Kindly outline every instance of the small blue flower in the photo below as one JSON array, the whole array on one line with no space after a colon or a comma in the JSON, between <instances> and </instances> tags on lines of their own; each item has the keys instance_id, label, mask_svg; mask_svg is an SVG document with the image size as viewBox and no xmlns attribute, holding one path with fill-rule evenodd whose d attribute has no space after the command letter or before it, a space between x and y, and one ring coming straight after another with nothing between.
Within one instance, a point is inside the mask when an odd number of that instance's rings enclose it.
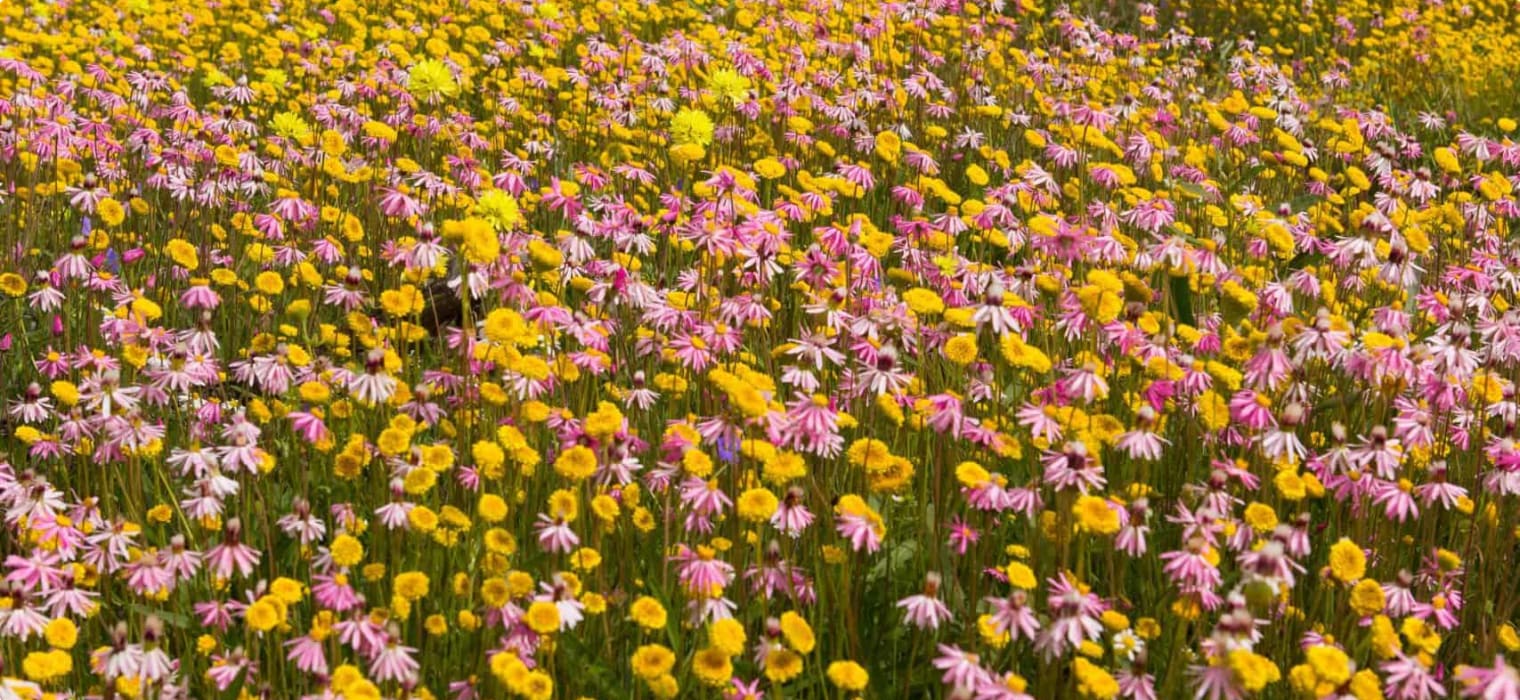
<instances>
[{"instance_id":1,"label":"small blue flower","mask_svg":"<svg viewBox=\"0 0 1520 700\"><path fill-rule=\"evenodd\" d=\"M736 462L738 458L738 450L741 444L740 433L729 431L724 431L719 437L716 442L716 447L717 453L720 459L725 462L732 463Z\"/></svg>"}]
</instances>

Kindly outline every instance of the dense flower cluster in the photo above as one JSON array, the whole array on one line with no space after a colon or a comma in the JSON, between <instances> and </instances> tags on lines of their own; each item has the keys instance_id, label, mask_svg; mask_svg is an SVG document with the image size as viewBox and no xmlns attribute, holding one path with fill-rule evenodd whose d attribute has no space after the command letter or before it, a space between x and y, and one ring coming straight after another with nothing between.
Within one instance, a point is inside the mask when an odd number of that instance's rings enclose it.
<instances>
[{"instance_id":1,"label":"dense flower cluster","mask_svg":"<svg viewBox=\"0 0 1520 700\"><path fill-rule=\"evenodd\" d=\"M0 698L454 698L950 696L975 700L1265 697L1519 700L1520 382L1520 144L1512 139L1520 41L1513 3L1498 0L1081 2L1075 7L1037 0L575 0L72 1L0 5Z\"/></svg>"}]
</instances>

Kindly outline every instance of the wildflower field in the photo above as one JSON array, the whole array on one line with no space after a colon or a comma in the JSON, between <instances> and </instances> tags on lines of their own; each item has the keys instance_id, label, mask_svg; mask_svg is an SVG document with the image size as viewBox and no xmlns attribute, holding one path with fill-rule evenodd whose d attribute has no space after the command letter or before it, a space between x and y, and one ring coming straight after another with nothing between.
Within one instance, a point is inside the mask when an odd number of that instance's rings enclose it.
<instances>
[{"instance_id":1,"label":"wildflower field","mask_svg":"<svg viewBox=\"0 0 1520 700\"><path fill-rule=\"evenodd\" d=\"M1520 6L1506 0L1085 0L212 0L0 0L0 699L954 698L959 699L1520 698L1520 236Z\"/></svg>"}]
</instances>

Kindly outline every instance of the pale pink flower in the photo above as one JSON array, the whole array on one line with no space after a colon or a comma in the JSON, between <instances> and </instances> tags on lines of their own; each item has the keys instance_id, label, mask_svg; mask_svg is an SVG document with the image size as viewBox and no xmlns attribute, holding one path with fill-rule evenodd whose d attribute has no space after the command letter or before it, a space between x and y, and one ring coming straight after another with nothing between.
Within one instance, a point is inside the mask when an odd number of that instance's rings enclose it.
<instances>
[{"instance_id":1,"label":"pale pink flower","mask_svg":"<svg viewBox=\"0 0 1520 700\"><path fill-rule=\"evenodd\" d=\"M909 596L897 602L896 606L904 611L904 622L920 629L938 629L941 623L950 621L952 617L951 611L937 596L941 580L938 574L931 572L926 575L924 593Z\"/></svg>"}]
</instances>

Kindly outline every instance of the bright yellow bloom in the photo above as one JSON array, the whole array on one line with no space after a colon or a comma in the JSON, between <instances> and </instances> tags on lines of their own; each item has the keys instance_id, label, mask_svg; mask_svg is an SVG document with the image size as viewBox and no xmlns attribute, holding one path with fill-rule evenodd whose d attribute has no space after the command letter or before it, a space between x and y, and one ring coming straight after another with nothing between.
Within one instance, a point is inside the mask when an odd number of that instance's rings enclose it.
<instances>
[{"instance_id":1,"label":"bright yellow bloom","mask_svg":"<svg viewBox=\"0 0 1520 700\"><path fill-rule=\"evenodd\" d=\"M1353 610L1361 617L1367 617L1380 612L1384 609L1386 601L1381 585L1375 580L1369 578L1363 579L1354 586L1351 592L1350 604Z\"/></svg>"},{"instance_id":2,"label":"bright yellow bloom","mask_svg":"<svg viewBox=\"0 0 1520 700\"><path fill-rule=\"evenodd\" d=\"M723 100L737 103L742 101L746 97L751 84L748 78L731 69L724 68L712 72L707 78L707 87L715 96Z\"/></svg>"},{"instance_id":3,"label":"bright yellow bloom","mask_svg":"<svg viewBox=\"0 0 1520 700\"><path fill-rule=\"evenodd\" d=\"M337 536L330 548L330 552L333 562L341 567L350 568L361 562L364 556L364 549L357 539L347 534Z\"/></svg>"},{"instance_id":4,"label":"bright yellow bloom","mask_svg":"<svg viewBox=\"0 0 1520 700\"><path fill-rule=\"evenodd\" d=\"M272 296L280 294L284 291L285 285L283 278L277 273L270 271L265 271L258 274L255 278L254 285L261 293Z\"/></svg>"},{"instance_id":5,"label":"bright yellow bloom","mask_svg":"<svg viewBox=\"0 0 1520 700\"><path fill-rule=\"evenodd\" d=\"M758 487L744 492L737 501L737 510L740 517L745 520L752 522L763 522L769 520L778 508L779 502L776 496L768 489L762 487Z\"/></svg>"},{"instance_id":6,"label":"bright yellow bloom","mask_svg":"<svg viewBox=\"0 0 1520 700\"><path fill-rule=\"evenodd\" d=\"M933 291L925 288L917 287L904 292L903 298L911 310L920 315L936 315L942 313L945 308L944 301Z\"/></svg>"},{"instance_id":7,"label":"bright yellow bloom","mask_svg":"<svg viewBox=\"0 0 1520 700\"><path fill-rule=\"evenodd\" d=\"M244 618L248 627L257 632L268 632L283 622L284 608L275 604L268 596L257 601L245 609Z\"/></svg>"},{"instance_id":8,"label":"bright yellow bloom","mask_svg":"<svg viewBox=\"0 0 1520 700\"><path fill-rule=\"evenodd\" d=\"M733 675L733 667L731 661L731 655L720 649L712 647L699 651L692 660L692 671L699 681L710 687L721 687L728 684Z\"/></svg>"},{"instance_id":9,"label":"bright yellow bloom","mask_svg":"<svg viewBox=\"0 0 1520 700\"><path fill-rule=\"evenodd\" d=\"M960 334L950 338L944 345L944 353L946 358L957 365L964 366L976 360L978 356L978 348L976 337L970 334Z\"/></svg>"},{"instance_id":10,"label":"bright yellow bloom","mask_svg":"<svg viewBox=\"0 0 1520 700\"><path fill-rule=\"evenodd\" d=\"M44 629L44 638L49 646L55 649L67 650L73 648L78 638L78 628L72 620L60 617L49 622Z\"/></svg>"},{"instance_id":11,"label":"bright yellow bloom","mask_svg":"<svg viewBox=\"0 0 1520 700\"><path fill-rule=\"evenodd\" d=\"M1238 649L1231 652L1228 657L1228 663L1236 678L1243 688L1251 692L1259 692L1268 685L1281 679L1281 673L1277 666L1265 657L1244 649Z\"/></svg>"},{"instance_id":12,"label":"bright yellow bloom","mask_svg":"<svg viewBox=\"0 0 1520 700\"><path fill-rule=\"evenodd\" d=\"M710 117L704 111L683 108L672 118L670 123L671 143L678 145L692 144L705 147L712 143L714 131L714 125Z\"/></svg>"},{"instance_id":13,"label":"bright yellow bloom","mask_svg":"<svg viewBox=\"0 0 1520 700\"><path fill-rule=\"evenodd\" d=\"M733 618L727 618L710 623L708 630L708 636L711 646L730 656L737 656L743 653L747 639L743 624Z\"/></svg>"},{"instance_id":14,"label":"bright yellow bloom","mask_svg":"<svg viewBox=\"0 0 1520 700\"><path fill-rule=\"evenodd\" d=\"M783 637L788 645L799 654L811 654L816 644L813 629L806 620L794 611L789 611L782 614L779 621Z\"/></svg>"},{"instance_id":15,"label":"bright yellow bloom","mask_svg":"<svg viewBox=\"0 0 1520 700\"><path fill-rule=\"evenodd\" d=\"M1116 534L1120 528L1120 520L1116 508L1105 499L1095 496L1085 495L1079 497L1072 508L1073 515L1077 520L1078 525L1085 531L1104 536Z\"/></svg>"},{"instance_id":16,"label":"bright yellow bloom","mask_svg":"<svg viewBox=\"0 0 1520 700\"><path fill-rule=\"evenodd\" d=\"M305 598L305 589L302 583L287 577L279 577L270 584L270 593L287 605L294 605Z\"/></svg>"},{"instance_id":17,"label":"bright yellow bloom","mask_svg":"<svg viewBox=\"0 0 1520 700\"><path fill-rule=\"evenodd\" d=\"M484 193L475 202L475 214L483 218L498 230L508 230L516 228L524 221L520 210L518 201L510 193L500 190L493 189Z\"/></svg>"},{"instance_id":18,"label":"bright yellow bloom","mask_svg":"<svg viewBox=\"0 0 1520 700\"><path fill-rule=\"evenodd\" d=\"M659 644L651 644L639 647L635 652L630 660L632 669L636 675L647 680L657 678L667 673L675 666L675 656L671 650Z\"/></svg>"},{"instance_id":19,"label":"bright yellow bloom","mask_svg":"<svg viewBox=\"0 0 1520 700\"><path fill-rule=\"evenodd\" d=\"M416 97L427 102L434 102L443 97L453 97L459 93L459 86L448 66L441 61L429 59L416 63L408 71L407 89Z\"/></svg>"},{"instance_id":20,"label":"bright yellow bloom","mask_svg":"<svg viewBox=\"0 0 1520 700\"><path fill-rule=\"evenodd\" d=\"M756 161L754 167L756 173L766 180L775 180L785 175L787 171L784 165L776 159L767 157Z\"/></svg>"},{"instance_id":21,"label":"bright yellow bloom","mask_svg":"<svg viewBox=\"0 0 1520 700\"><path fill-rule=\"evenodd\" d=\"M561 476L572 481L582 481L593 475L597 467L597 457L593 451L583 445L576 445L562 452L555 460L554 469Z\"/></svg>"},{"instance_id":22,"label":"bright yellow bloom","mask_svg":"<svg viewBox=\"0 0 1520 700\"><path fill-rule=\"evenodd\" d=\"M477 512L484 521L491 523L501 522L508 514L508 507L506 503L501 497L494 494L483 494L480 498L477 505Z\"/></svg>"},{"instance_id":23,"label":"bright yellow bloom","mask_svg":"<svg viewBox=\"0 0 1520 700\"><path fill-rule=\"evenodd\" d=\"M24 278L14 273L5 273L0 275L0 292L14 298L20 297L26 293L28 286Z\"/></svg>"},{"instance_id":24,"label":"bright yellow bloom","mask_svg":"<svg viewBox=\"0 0 1520 700\"><path fill-rule=\"evenodd\" d=\"M1363 577L1366 569L1366 557L1361 547L1345 537L1331 546L1329 558L1330 574L1344 583L1350 583Z\"/></svg>"},{"instance_id":25,"label":"bright yellow bloom","mask_svg":"<svg viewBox=\"0 0 1520 700\"><path fill-rule=\"evenodd\" d=\"M107 198L100 201L97 205L96 212L104 223L113 228L120 225L124 221L126 214L126 210L120 202L114 199Z\"/></svg>"},{"instance_id":26,"label":"bright yellow bloom","mask_svg":"<svg viewBox=\"0 0 1520 700\"><path fill-rule=\"evenodd\" d=\"M528 330L527 324L520 314L510 309L500 308L493 310L486 315L484 327L485 336L491 341L499 343L516 343L521 340Z\"/></svg>"},{"instance_id":27,"label":"bright yellow bloom","mask_svg":"<svg viewBox=\"0 0 1520 700\"><path fill-rule=\"evenodd\" d=\"M850 692L858 692L865 689L869 681L869 675L863 667L852 661L835 661L828 666L826 674L830 682L839 689Z\"/></svg>"},{"instance_id":28,"label":"bright yellow bloom","mask_svg":"<svg viewBox=\"0 0 1520 700\"><path fill-rule=\"evenodd\" d=\"M646 630L656 630L665 628L667 623L667 611L656 599L646 596L642 596L633 602L629 609L629 617Z\"/></svg>"},{"instance_id":29,"label":"bright yellow bloom","mask_svg":"<svg viewBox=\"0 0 1520 700\"><path fill-rule=\"evenodd\" d=\"M395 579L393 587L396 594L410 601L415 601L427 596L430 588L430 582L428 576L421 572L412 571L399 574Z\"/></svg>"},{"instance_id":30,"label":"bright yellow bloom","mask_svg":"<svg viewBox=\"0 0 1520 700\"><path fill-rule=\"evenodd\" d=\"M35 651L30 653L22 660L21 667L22 673L30 680L40 682L48 682L72 672L73 668L72 656L66 651L59 649L55 649L48 651Z\"/></svg>"},{"instance_id":31,"label":"bright yellow bloom","mask_svg":"<svg viewBox=\"0 0 1520 700\"><path fill-rule=\"evenodd\" d=\"M1351 661L1346 653L1335 647L1325 644L1320 644L1309 648L1305 653L1306 659L1319 682L1328 684L1332 686L1338 686L1350 680L1352 673Z\"/></svg>"},{"instance_id":32,"label":"bright yellow bloom","mask_svg":"<svg viewBox=\"0 0 1520 700\"><path fill-rule=\"evenodd\" d=\"M547 601L535 601L528 609L524 617L530 627L539 634L549 634L558 630L561 622L558 608L554 603Z\"/></svg>"},{"instance_id":33,"label":"bright yellow bloom","mask_svg":"<svg viewBox=\"0 0 1520 700\"><path fill-rule=\"evenodd\" d=\"M1073 660L1072 672L1077 682L1077 690L1082 696L1096 700L1110 700L1118 695L1120 689L1116 680L1105 670L1101 667L1093 664L1085 658L1079 657Z\"/></svg>"}]
</instances>

